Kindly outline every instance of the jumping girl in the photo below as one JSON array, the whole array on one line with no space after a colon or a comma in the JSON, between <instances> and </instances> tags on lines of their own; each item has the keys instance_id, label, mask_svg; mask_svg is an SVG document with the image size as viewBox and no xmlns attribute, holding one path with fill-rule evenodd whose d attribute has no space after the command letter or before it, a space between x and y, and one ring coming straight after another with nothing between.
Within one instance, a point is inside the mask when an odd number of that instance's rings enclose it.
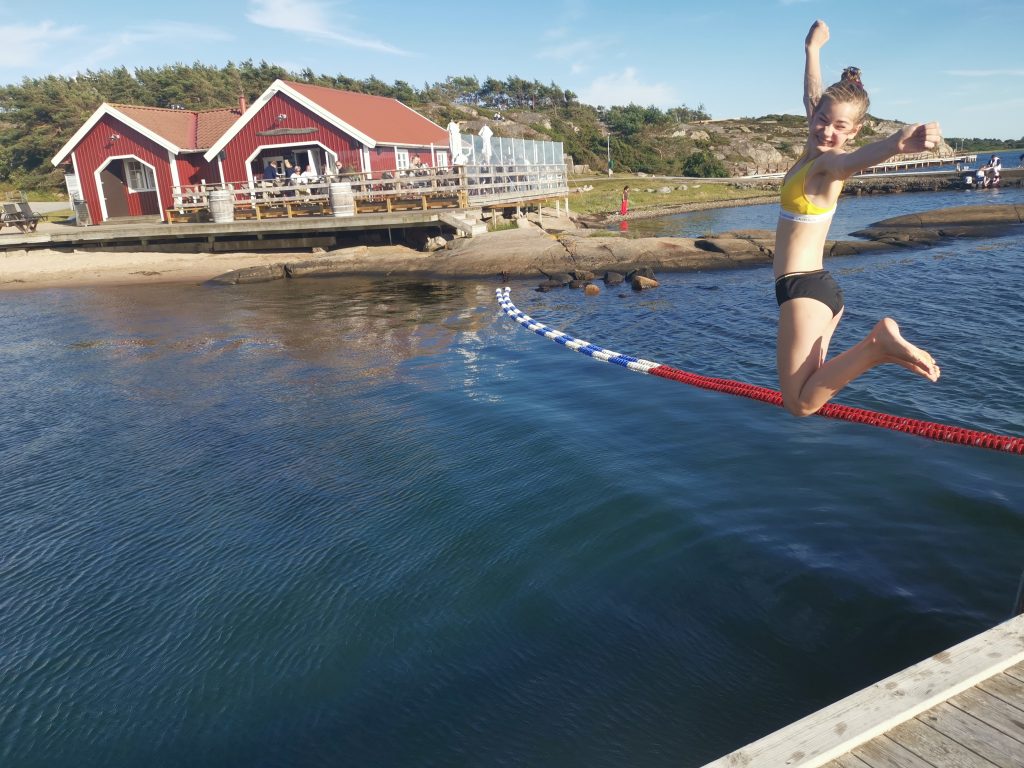
<instances>
[{"instance_id":1,"label":"jumping girl","mask_svg":"<svg viewBox=\"0 0 1024 768\"><path fill-rule=\"evenodd\" d=\"M855 173L901 153L918 152L933 148L942 140L938 123L908 125L890 136L846 153L843 146L857 135L870 103L856 67L844 70L842 80L821 92L820 49L829 39L828 25L819 20L813 24L805 40L804 100L810 129L804 152L783 180L774 262L775 289L780 311L777 344L777 368L785 408L795 415L804 416L815 413L848 383L872 368L883 363L895 363L933 382L940 377L939 367L928 353L904 340L895 321L887 317L878 322L868 336L849 349L826 362L829 343L844 312L843 292L823 265L823 251L830 223L845 180Z\"/></svg>"}]
</instances>

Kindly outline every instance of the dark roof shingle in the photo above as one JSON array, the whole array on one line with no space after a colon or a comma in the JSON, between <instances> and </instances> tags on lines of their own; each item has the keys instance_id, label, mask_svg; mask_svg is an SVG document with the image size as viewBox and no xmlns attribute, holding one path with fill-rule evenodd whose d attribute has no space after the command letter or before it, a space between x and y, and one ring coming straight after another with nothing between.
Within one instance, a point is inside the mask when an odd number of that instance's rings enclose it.
<instances>
[{"instance_id":1,"label":"dark roof shingle","mask_svg":"<svg viewBox=\"0 0 1024 768\"><path fill-rule=\"evenodd\" d=\"M195 151L208 149L240 116L237 109L227 108L196 111L114 104L110 106L154 133L183 150Z\"/></svg>"},{"instance_id":2,"label":"dark roof shingle","mask_svg":"<svg viewBox=\"0 0 1024 768\"><path fill-rule=\"evenodd\" d=\"M283 81L288 86L332 114L338 119L352 126L378 143L418 146L447 145L449 137L446 130L395 99L288 81Z\"/></svg>"}]
</instances>

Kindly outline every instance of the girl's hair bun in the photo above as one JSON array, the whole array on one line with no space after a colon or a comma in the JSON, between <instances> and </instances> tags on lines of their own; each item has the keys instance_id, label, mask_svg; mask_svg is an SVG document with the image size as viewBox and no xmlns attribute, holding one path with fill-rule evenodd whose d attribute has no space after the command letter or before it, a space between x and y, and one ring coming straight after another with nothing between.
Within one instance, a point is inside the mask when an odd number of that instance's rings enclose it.
<instances>
[{"instance_id":1,"label":"girl's hair bun","mask_svg":"<svg viewBox=\"0 0 1024 768\"><path fill-rule=\"evenodd\" d=\"M841 82L849 82L861 88L864 88L861 78L861 70L857 67L848 67L843 70L841 78Z\"/></svg>"}]
</instances>

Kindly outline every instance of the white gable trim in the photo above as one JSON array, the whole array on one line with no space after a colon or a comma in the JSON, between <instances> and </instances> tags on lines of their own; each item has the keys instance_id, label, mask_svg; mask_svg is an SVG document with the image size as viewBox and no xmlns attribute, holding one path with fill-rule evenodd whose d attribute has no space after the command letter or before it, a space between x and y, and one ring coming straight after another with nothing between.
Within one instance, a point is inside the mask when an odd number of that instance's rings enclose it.
<instances>
[{"instance_id":1,"label":"white gable trim","mask_svg":"<svg viewBox=\"0 0 1024 768\"><path fill-rule=\"evenodd\" d=\"M306 108L327 122L348 134L366 146L372 148L376 146L377 142L324 108L301 94L281 80L276 80L217 141L203 156L208 161L212 161L217 155L246 125L250 123L275 94L280 93L287 96L300 105Z\"/></svg>"},{"instance_id":2,"label":"white gable trim","mask_svg":"<svg viewBox=\"0 0 1024 768\"><path fill-rule=\"evenodd\" d=\"M245 159L246 173L248 181L251 187L256 180L253 174L252 161L262 152L266 150L277 149L286 149L297 146L302 146L317 145L328 155L332 156L335 166L337 165L338 154L319 141L297 141L290 144L270 144L257 146L253 152Z\"/></svg>"},{"instance_id":3,"label":"white gable trim","mask_svg":"<svg viewBox=\"0 0 1024 768\"><path fill-rule=\"evenodd\" d=\"M102 221L108 221L108 216L106 202L101 179L101 172L115 160L135 160L149 168L152 172L156 181L156 167L152 164L135 155L119 155L106 158L105 162L96 168L93 173L95 189L98 195L101 211ZM157 205L160 212L161 220L165 220L166 216L161 198L159 181L157 182L155 191L157 198Z\"/></svg>"},{"instance_id":4,"label":"white gable trim","mask_svg":"<svg viewBox=\"0 0 1024 768\"><path fill-rule=\"evenodd\" d=\"M109 104L104 102L58 152L51 161L54 166L58 166L104 116L108 115L119 121L175 154L183 151L164 137L143 126Z\"/></svg>"}]
</instances>

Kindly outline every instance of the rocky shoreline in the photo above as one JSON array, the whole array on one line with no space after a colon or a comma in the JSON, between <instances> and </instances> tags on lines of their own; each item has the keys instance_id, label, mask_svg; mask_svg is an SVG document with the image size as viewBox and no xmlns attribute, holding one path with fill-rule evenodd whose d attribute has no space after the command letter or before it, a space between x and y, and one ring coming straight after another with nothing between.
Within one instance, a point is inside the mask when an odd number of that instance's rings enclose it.
<instances>
[{"instance_id":1,"label":"rocky shoreline","mask_svg":"<svg viewBox=\"0 0 1024 768\"><path fill-rule=\"evenodd\" d=\"M626 275L644 267L657 272L733 269L771 264L774 254L774 230L745 230L700 237L629 238L609 230L607 216L602 224L575 219L545 209L541 227L535 219L519 218L515 228L452 240L430 252L401 245L364 245L308 255L265 252L244 253L74 252L39 250L5 253L0 260L0 289L209 282L229 285L285 279L334 276L400 277L415 280L457 279L488 280L534 279L545 282L552 276L602 275L608 271ZM970 205L942 209L880 222L855 234L857 239L827 241L824 254L829 257L911 248L928 247L952 238L998 236L1018 230L1024 218L1024 205ZM773 202L773 196L697 204L701 208ZM666 215L670 210L656 209L643 215Z\"/></svg>"},{"instance_id":2,"label":"rocky shoreline","mask_svg":"<svg viewBox=\"0 0 1024 768\"><path fill-rule=\"evenodd\" d=\"M553 233L525 221L517 228L450 242L447 248L429 254L401 248L383 254L364 246L326 253L318 258L236 270L213 279L213 283L227 285L306 276L361 275L427 278L549 279L553 275L601 274L608 272L627 274L645 268L658 272L729 269L770 264L774 255L774 230L746 230L699 238L622 238L602 230L582 230ZM829 240L824 247L827 257L932 246L950 238L1002 236L1014 232L1024 221L1024 205L984 205L947 208L885 220L854 234L859 240Z\"/></svg>"}]
</instances>

